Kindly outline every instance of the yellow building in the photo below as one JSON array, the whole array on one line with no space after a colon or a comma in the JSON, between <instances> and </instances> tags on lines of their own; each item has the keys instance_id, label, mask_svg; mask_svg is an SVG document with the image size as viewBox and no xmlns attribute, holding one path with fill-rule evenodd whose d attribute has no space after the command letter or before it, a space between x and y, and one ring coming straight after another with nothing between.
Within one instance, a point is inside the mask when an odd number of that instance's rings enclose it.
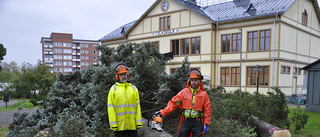
<instances>
[{"instance_id":1,"label":"yellow building","mask_svg":"<svg viewBox=\"0 0 320 137\"><path fill-rule=\"evenodd\" d=\"M171 73L182 64L183 59L188 56L191 64L191 68L197 68L210 79L212 87L223 86L228 90L233 90L241 88L241 90L252 92L257 90L257 82L259 79L259 92L265 93L271 90L271 86L279 86L286 95L300 93L302 88L304 78L306 73L300 69L310 63L320 59L320 11L316 0L236 0L202 7L198 6L195 0L158 0L137 20L122 26L100 39L101 44L106 44L110 47L116 47L122 43L134 42L138 43L145 42L151 42L157 45L161 53L165 53L172 52L175 57L167 62L167 73Z\"/></svg>"}]
</instances>

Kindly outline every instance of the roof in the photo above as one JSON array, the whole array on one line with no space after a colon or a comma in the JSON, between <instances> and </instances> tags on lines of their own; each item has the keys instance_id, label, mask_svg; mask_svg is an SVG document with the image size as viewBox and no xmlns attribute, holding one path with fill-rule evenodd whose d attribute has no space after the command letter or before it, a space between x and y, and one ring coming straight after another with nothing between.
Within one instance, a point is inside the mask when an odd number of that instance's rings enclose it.
<instances>
[{"instance_id":1,"label":"roof","mask_svg":"<svg viewBox=\"0 0 320 137\"><path fill-rule=\"evenodd\" d=\"M259 17L269 16L273 16L277 14L282 14L289 9L289 7L297 0L235 0L228 2L221 3L203 7L198 6L184 0L174 0L174 1L192 11L196 13L213 22L227 22L231 21L247 19ZM98 41L113 40L123 38L132 30L132 28L140 22L144 16L146 16L154 6L162 0L158 0L148 9L149 10L145 13L137 20L124 25L108 34L100 39ZM315 10L319 12L317 14L320 18L320 10ZM313 1L314 5L317 5L317 1Z\"/></svg>"},{"instance_id":2,"label":"roof","mask_svg":"<svg viewBox=\"0 0 320 137\"><path fill-rule=\"evenodd\" d=\"M114 39L123 38L125 34L137 21L138 20L136 20L122 26L115 30L103 37L98 40L101 41Z\"/></svg>"},{"instance_id":3,"label":"roof","mask_svg":"<svg viewBox=\"0 0 320 137\"><path fill-rule=\"evenodd\" d=\"M241 0L240 2L237 0L216 4L209 6L203 8L203 11L215 21L224 22L235 20L239 20L258 17L265 16L274 15L278 13L282 14L283 13L296 1L294 0Z\"/></svg>"},{"instance_id":4,"label":"roof","mask_svg":"<svg viewBox=\"0 0 320 137\"><path fill-rule=\"evenodd\" d=\"M320 59L316 61L307 65L308 66L303 67L302 70L307 70L312 67L318 64L320 64Z\"/></svg>"}]
</instances>

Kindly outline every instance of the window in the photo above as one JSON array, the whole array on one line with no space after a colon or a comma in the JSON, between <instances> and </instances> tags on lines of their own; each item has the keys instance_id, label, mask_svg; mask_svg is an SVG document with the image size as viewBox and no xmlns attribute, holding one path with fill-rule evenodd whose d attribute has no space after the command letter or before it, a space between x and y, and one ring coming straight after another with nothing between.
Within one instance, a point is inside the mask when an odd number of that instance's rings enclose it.
<instances>
[{"instance_id":1,"label":"window","mask_svg":"<svg viewBox=\"0 0 320 137\"><path fill-rule=\"evenodd\" d=\"M76 53L76 50L73 50L72 53Z\"/></svg>"},{"instance_id":2,"label":"window","mask_svg":"<svg viewBox=\"0 0 320 137\"><path fill-rule=\"evenodd\" d=\"M88 54L88 50L85 50L85 54Z\"/></svg>"},{"instance_id":3,"label":"window","mask_svg":"<svg viewBox=\"0 0 320 137\"><path fill-rule=\"evenodd\" d=\"M63 49L63 53L72 53L72 50L70 49Z\"/></svg>"},{"instance_id":4,"label":"window","mask_svg":"<svg viewBox=\"0 0 320 137\"><path fill-rule=\"evenodd\" d=\"M221 85L239 85L240 83L240 67L222 67L221 70ZM230 71L231 69L231 73Z\"/></svg>"},{"instance_id":5,"label":"window","mask_svg":"<svg viewBox=\"0 0 320 137\"><path fill-rule=\"evenodd\" d=\"M183 55L185 55L189 54L189 47L190 43L189 45L189 39L181 39L181 54Z\"/></svg>"},{"instance_id":6,"label":"window","mask_svg":"<svg viewBox=\"0 0 320 137\"><path fill-rule=\"evenodd\" d=\"M302 14L302 23L303 25L307 25L308 17L307 11L305 9L304 12Z\"/></svg>"},{"instance_id":7,"label":"window","mask_svg":"<svg viewBox=\"0 0 320 137\"><path fill-rule=\"evenodd\" d=\"M191 54L199 54L200 52L200 37L195 37L197 38L191 38Z\"/></svg>"},{"instance_id":8,"label":"window","mask_svg":"<svg viewBox=\"0 0 320 137\"><path fill-rule=\"evenodd\" d=\"M241 45L242 43L241 44L242 40L242 36L239 32L238 34L232 34L232 52L240 52Z\"/></svg>"},{"instance_id":9,"label":"window","mask_svg":"<svg viewBox=\"0 0 320 137\"><path fill-rule=\"evenodd\" d=\"M62 62L60 61L54 61L54 65L62 65Z\"/></svg>"},{"instance_id":10,"label":"window","mask_svg":"<svg viewBox=\"0 0 320 137\"><path fill-rule=\"evenodd\" d=\"M229 67L224 67L222 68L221 69L221 85L229 85L229 79L230 81L229 73L230 75Z\"/></svg>"},{"instance_id":11,"label":"window","mask_svg":"<svg viewBox=\"0 0 320 137\"><path fill-rule=\"evenodd\" d=\"M290 66L281 66L281 73L288 74L290 74Z\"/></svg>"},{"instance_id":12,"label":"window","mask_svg":"<svg viewBox=\"0 0 320 137\"><path fill-rule=\"evenodd\" d=\"M72 56L72 59L77 59L76 56Z\"/></svg>"},{"instance_id":13,"label":"window","mask_svg":"<svg viewBox=\"0 0 320 137\"><path fill-rule=\"evenodd\" d=\"M263 30L265 31L260 31L260 50L269 50L270 48L270 30Z\"/></svg>"},{"instance_id":14,"label":"window","mask_svg":"<svg viewBox=\"0 0 320 137\"><path fill-rule=\"evenodd\" d=\"M73 47L76 47L76 44L73 44Z\"/></svg>"},{"instance_id":15,"label":"window","mask_svg":"<svg viewBox=\"0 0 320 137\"><path fill-rule=\"evenodd\" d=\"M96 51L93 51L93 54L96 54Z\"/></svg>"},{"instance_id":16,"label":"window","mask_svg":"<svg viewBox=\"0 0 320 137\"><path fill-rule=\"evenodd\" d=\"M62 72L62 68L54 68L54 71L58 72Z\"/></svg>"},{"instance_id":17,"label":"window","mask_svg":"<svg viewBox=\"0 0 320 137\"><path fill-rule=\"evenodd\" d=\"M96 60L96 57L93 57L94 60Z\"/></svg>"},{"instance_id":18,"label":"window","mask_svg":"<svg viewBox=\"0 0 320 137\"><path fill-rule=\"evenodd\" d=\"M165 30L171 29L170 28L171 20L170 16L165 16L167 17L160 17L159 21L160 19L160 31Z\"/></svg>"},{"instance_id":19,"label":"window","mask_svg":"<svg viewBox=\"0 0 320 137\"><path fill-rule=\"evenodd\" d=\"M172 40L171 43L171 52L173 52L173 55L179 55L179 40Z\"/></svg>"},{"instance_id":20,"label":"window","mask_svg":"<svg viewBox=\"0 0 320 137\"><path fill-rule=\"evenodd\" d=\"M84 47L84 44L80 44L80 47Z\"/></svg>"},{"instance_id":21,"label":"window","mask_svg":"<svg viewBox=\"0 0 320 137\"><path fill-rule=\"evenodd\" d=\"M88 60L88 56L85 56L85 60Z\"/></svg>"},{"instance_id":22,"label":"window","mask_svg":"<svg viewBox=\"0 0 320 137\"><path fill-rule=\"evenodd\" d=\"M301 74L301 68L298 68L294 67L293 70L293 74Z\"/></svg>"},{"instance_id":23,"label":"window","mask_svg":"<svg viewBox=\"0 0 320 137\"><path fill-rule=\"evenodd\" d=\"M95 46L97 45L93 45L93 48L97 47Z\"/></svg>"},{"instance_id":24,"label":"window","mask_svg":"<svg viewBox=\"0 0 320 137\"><path fill-rule=\"evenodd\" d=\"M76 65L76 62L73 62L73 65Z\"/></svg>"},{"instance_id":25,"label":"window","mask_svg":"<svg viewBox=\"0 0 320 137\"><path fill-rule=\"evenodd\" d=\"M200 54L200 45L201 47L200 41L200 37L192 37L194 38L190 38L175 40L171 40L171 51L172 51L174 55L185 55L196 54Z\"/></svg>"},{"instance_id":26,"label":"window","mask_svg":"<svg viewBox=\"0 0 320 137\"><path fill-rule=\"evenodd\" d=\"M85 66L89 66L89 63L87 62L85 62Z\"/></svg>"},{"instance_id":27,"label":"window","mask_svg":"<svg viewBox=\"0 0 320 137\"><path fill-rule=\"evenodd\" d=\"M151 42L152 46L153 46L157 49L159 50L159 42L158 41L156 42Z\"/></svg>"},{"instance_id":28,"label":"window","mask_svg":"<svg viewBox=\"0 0 320 137\"><path fill-rule=\"evenodd\" d=\"M270 48L270 30L261 30L263 31L248 32L248 51L260 51L269 50ZM258 41L259 39L259 43Z\"/></svg>"},{"instance_id":29,"label":"window","mask_svg":"<svg viewBox=\"0 0 320 137\"><path fill-rule=\"evenodd\" d=\"M261 66L258 68L262 69L258 71L257 72L256 67L248 67L247 70L247 85L251 85L252 86L257 84L257 80L259 77L259 85L264 86L268 86L269 84L269 67L265 67Z\"/></svg>"},{"instance_id":30,"label":"window","mask_svg":"<svg viewBox=\"0 0 320 137\"><path fill-rule=\"evenodd\" d=\"M230 35L229 34L227 35L222 35L222 52L230 52Z\"/></svg>"},{"instance_id":31,"label":"window","mask_svg":"<svg viewBox=\"0 0 320 137\"><path fill-rule=\"evenodd\" d=\"M63 58L66 59L72 59L72 56L66 55L64 55Z\"/></svg>"},{"instance_id":32,"label":"window","mask_svg":"<svg viewBox=\"0 0 320 137\"><path fill-rule=\"evenodd\" d=\"M54 41L53 46L62 47L62 43L58 42L55 42Z\"/></svg>"},{"instance_id":33,"label":"window","mask_svg":"<svg viewBox=\"0 0 320 137\"><path fill-rule=\"evenodd\" d=\"M81 53L84 53L84 50L80 50Z\"/></svg>"},{"instance_id":34,"label":"window","mask_svg":"<svg viewBox=\"0 0 320 137\"><path fill-rule=\"evenodd\" d=\"M64 62L64 66L72 66L72 62Z\"/></svg>"},{"instance_id":35,"label":"window","mask_svg":"<svg viewBox=\"0 0 320 137\"><path fill-rule=\"evenodd\" d=\"M62 49L53 49L53 52L56 53L62 53Z\"/></svg>"},{"instance_id":36,"label":"window","mask_svg":"<svg viewBox=\"0 0 320 137\"><path fill-rule=\"evenodd\" d=\"M63 43L63 47L72 47L72 44L70 43Z\"/></svg>"},{"instance_id":37,"label":"window","mask_svg":"<svg viewBox=\"0 0 320 137\"><path fill-rule=\"evenodd\" d=\"M177 68L171 68L170 70L170 74L171 74L175 73L176 69Z\"/></svg>"},{"instance_id":38,"label":"window","mask_svg":"<svg viewBox=\"0 0 320 137\"><path fill-rule=\"evenodd\" d=\"M249 32L248 35L249 35L248 38L248 51L257 51L258 38L256 37L258 37L258 33L256 32Z\"/></svg>"},{"instance_id":39,"label":"window","mask_svg":"<svg viewBox=\"0 0 320 137\"><path fill-rule=\"evenodd\" d=\"M84 62L81 62L82 67L84 64Z\"/></svg>"},{"instance_id":40,"label":"window","mask_svg":"<svg viewBox=\"0 0 320 137\"><path fill-rule=\"evenodd\" d=\"M62 55L54 55L54 59L62 59Z\"/></svg>"},{"instance_id":41,"label":"window","mask_svg":"<svg viewBox=\"0 0 320 137\"><path fill-rule=\"evenodd\" d=\"M64 72L72 72L72 68L64 68Z\"/></svg>"},{"instance_id":42,"label":"window","mask_svg":"<svg viewBox=\"0 0 320 137\"><path fill-rule=\"evenodd\" d=\"M88 48L88 44L85 44L85 47Z\"/></svg>"},{"instance_id":43,"label":"window","mask_svg":"<svg viewBox=\"0 0 320 137\"><path fill-rule=\"evenodd\" d=\"M80 59L84 59L84 56L80 56Z\"/></svg>"}]
</instances>

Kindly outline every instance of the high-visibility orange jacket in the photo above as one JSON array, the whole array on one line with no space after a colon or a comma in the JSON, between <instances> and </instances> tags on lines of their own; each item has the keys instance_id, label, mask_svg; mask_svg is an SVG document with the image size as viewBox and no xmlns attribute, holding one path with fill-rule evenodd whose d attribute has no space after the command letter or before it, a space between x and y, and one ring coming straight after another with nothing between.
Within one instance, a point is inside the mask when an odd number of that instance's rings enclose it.
<instances>
[{"instance_id":1,"label":"high-visibility orange jacket","mask_svg":"<svg viewBox=\"0 0 320 137\"><path fill-rule=\"evenodd\" d=\"M204 88L202 81L201 81L199 85L200 87L196 94L193 95L191 89L190 88L189 81L187 87L182 90L175 96L170 100L165 108L161 110L160 111L163 117L175 110L179 107L183 109L192 109L200 111L204 112L203 113L203 124L209 124L210 126L211 109L211 105L209 97ZM194 96L194 104L192 104L192 102L193 96Z\"/></svg>"}]
</instances>

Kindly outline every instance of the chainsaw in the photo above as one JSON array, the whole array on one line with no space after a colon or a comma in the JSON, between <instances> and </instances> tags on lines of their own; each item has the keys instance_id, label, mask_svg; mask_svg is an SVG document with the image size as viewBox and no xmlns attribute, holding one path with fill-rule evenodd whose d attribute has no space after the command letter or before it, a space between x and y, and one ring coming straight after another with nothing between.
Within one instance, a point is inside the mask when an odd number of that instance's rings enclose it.
<instances>
[{"instance_id":1,"label":"chainsaw","mask_svg":"<svg viewBox=\"0 0 320 137\"><path fill-rule=\"evenodd\" d=\"M156 112L154 113L153 113L149 116L147 126L152 127L150 128L155 129L159 131L162 131L162 123L163 125L162 117L160 112Z\"/></svg>"}]
</instances>

